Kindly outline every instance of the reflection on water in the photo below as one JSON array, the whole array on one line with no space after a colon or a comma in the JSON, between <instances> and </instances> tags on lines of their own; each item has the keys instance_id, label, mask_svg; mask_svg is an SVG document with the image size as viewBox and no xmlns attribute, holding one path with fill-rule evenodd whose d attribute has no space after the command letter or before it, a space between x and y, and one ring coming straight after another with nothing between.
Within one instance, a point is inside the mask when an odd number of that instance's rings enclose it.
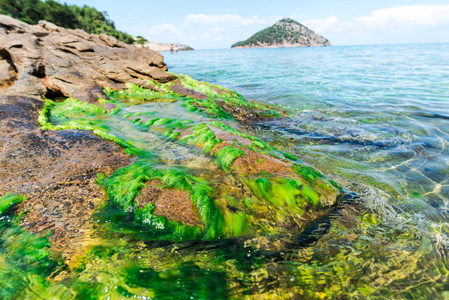
<instances>
[{"instance_id":1,"label":"reflection on water","mask_svg":"<svg viewBox=\"0 0 449 300\"><path fill-rule=\"evenodd\" d=\"M284 151L297 155L305 163L318 169L345 187L345 196L331 214L315 222L301 234L285 236L251 236L213 241L190 241L180 242L154 241L141 225L134 223L134 217L111 204L105 204L92 217L84 251L69 267L52 255L44 236L33 236L20 229L14 216L6 211L1 219L0 264L0 290L3 298L114 299L126 298L153 299L220 299L228 298L267 299L395 298L442 299L449 297L449 265L447 254L449 243L448 203L449 189L449 78L443 75L449 71L449 45L417 45L409 46L338 47L322 49L280 49L201 51L166 56L172 72L189 74L199 79L230 87L251 98L287 107L294 112L291 119L281 119L250 125L246 130ZM210 157L192 147L171 143L161 136L143 129L126 117L130 113L143 120L147 117L161 115L203 123L207 118L186 112L175 102L142 104L125 108L120 113L102 121L115 136L132 141L135 146L150 152L159 163L192 168L198 177L203 172L214 172L215 166Z\"/></svg>"}]
</instances>

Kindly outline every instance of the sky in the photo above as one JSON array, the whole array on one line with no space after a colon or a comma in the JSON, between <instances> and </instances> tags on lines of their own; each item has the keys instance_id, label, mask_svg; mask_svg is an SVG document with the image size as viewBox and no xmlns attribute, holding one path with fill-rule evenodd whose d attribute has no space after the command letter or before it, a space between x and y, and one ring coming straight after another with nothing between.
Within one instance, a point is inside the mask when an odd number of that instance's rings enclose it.
<instances>
[{"instance_id":1,"label":"sky","mask_svg":"<svg viewBox=\"0 0 449 300\"><path fill-rule=\"evenodd\" d=\"M107 13L115 23L117 29L135 36L142 36L151 41L167 43L180 43L189 45L196 49L224 49L239 41L245 40L258 31L273 25L278 20L288 17L294 19L330 40L333 45L405 44L412 43L449 43L449 0L373 0L369 1L359 0L259 0L255 1L237 0L190 0L155 0L60 0L68 4L87 5Z\"/></svg>"}]
</instances>

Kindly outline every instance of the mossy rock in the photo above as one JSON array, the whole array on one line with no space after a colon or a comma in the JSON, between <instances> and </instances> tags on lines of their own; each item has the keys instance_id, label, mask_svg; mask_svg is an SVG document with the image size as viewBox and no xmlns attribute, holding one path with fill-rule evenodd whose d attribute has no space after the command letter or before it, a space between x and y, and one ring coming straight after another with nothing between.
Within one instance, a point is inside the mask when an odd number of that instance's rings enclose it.
<instances>
[{"instance_id":1,"label":"mossy rock","mask_svg":"<svg viewBox=\"0 0 449 300\"><path fill-rule=\"evenodd\" d=\"M259 103L251 103L235 92L221 87L199 82L187 76L179 76L177 82L165 83L147 82L158 89L150 90L130 83L125 90L104 90L111 100L99 100L101 104L109 103L114 105L115 109L109 110L72 99L58 102L47 99L38 121L45 130L76 129L88 130L125 148L128 154L137 156L137 161L131 165L120 169L108 177L99 177L97 183L103 187L109 200L127 213L134 214L134 223L143 225L155 240L214 239L246 235L283 234L289 231L300 232L311 221L327 213L336 204L340 187L317 171L299 164L297 156L280 151L256 137L244 132L228 107L238 107L262 116L278 117L288 115L284 111ZM177 111L182 118L171 117ZM151 110L162 106L166 111ZM197 156L180 153L201 153Z\"/></svg>"}]
</instances>

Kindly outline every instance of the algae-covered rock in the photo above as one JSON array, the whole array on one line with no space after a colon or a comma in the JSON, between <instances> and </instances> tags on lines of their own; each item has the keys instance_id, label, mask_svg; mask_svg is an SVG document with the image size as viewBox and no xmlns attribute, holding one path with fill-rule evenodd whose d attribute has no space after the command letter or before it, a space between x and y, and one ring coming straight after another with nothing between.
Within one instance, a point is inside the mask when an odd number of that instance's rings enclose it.
<instances>
[{"instance_id":1,"label":"algae-covered rock","mask_svg":"<svg viewBox=\"0 0 449 300\"><path fill-rule=\"evenodd\" d=\"M312 221L324 215L336 204L339 193L338 185L316 171L299 163L297 157L280 151L245 131L230 112L224 109L220 102L230 106L237 107L254 116L269 111L272 117L287 116L287 112L262 104L249 102L237 93L220 87L198 82L187 76L179 76L175 82L169 83L148 82L155 87L154 91L131 84L124 90L105 89L108 99L99 102L113 104L116 108L110 111L72 99L59 102L48 100L38 120L45 129L86 129L123 146L129 154L139 157L133 165L123 168L97 182L104 187L109 199L125 211L135 215L135 222L144 224L154 239L182 240L195 238L210 239L248 235L281 235L299 233Z\"/></svg>"},{"instance_id":2,"label":"algae-covered rock","mask_svg":"<svg viewBox=\"0 0 449 300\"><path fill-rule=\"evenodd\" d=\"M103 36L91 35L79 30L64 29L47 22L32 26L0 14L0 197L12 193L24 195L28 199L20 205L20 210L24 215L22 226L33 232L52 230L51 242L59 249L68 255L81 249L92 213L105 200L102 188L95 183L98 173L109 175L119 168L130 164L134 159L125 154L122 148L113 142L105 140L88 131L42 131L38 122L38 112L44 107L45 101L42 96L55 98L72 96L87 102L98 104L98 97L106 97L102 86L120 87L120 80L108 79L120 74L125 82L134 82L140 78L148 78L152 74L161 81L176 77L161 70L167 70L162 56L156 52L148 50L138 50ZM136 70L143 74L135 76Z\"/></svg>"}]
</instances>

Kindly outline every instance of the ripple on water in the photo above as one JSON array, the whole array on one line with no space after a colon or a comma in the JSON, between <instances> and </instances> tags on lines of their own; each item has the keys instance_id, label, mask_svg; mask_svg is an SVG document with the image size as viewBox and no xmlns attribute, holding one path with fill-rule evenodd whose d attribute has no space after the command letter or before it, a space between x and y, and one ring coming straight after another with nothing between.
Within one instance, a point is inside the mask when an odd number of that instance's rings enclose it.
<instances>
[{"instance_id":1,"label":"ripple on water","mask_svg":"<svg viewBox=\"0 0 449 300\"><path fill-rule=\"evenodd\" d=\"M280 105L294 111L299 110L289 122L281 120L257 125L252 128L254 133L280 148L295 153L304 161L350 187L353 183L366 185L387 193L382 197L376 192L370 193L372 208L381 207L393 200L398 200L402 208L394 215L393 219L405 214L404 220L416 224L422 233L426 225L439 233L433 239L442 245L447 241L444 234L449 210L449 123L446 118L449 114L449 44L444 44L423 45L358 46L315 49L262 49L237 53L223 50L220 57L209 56L207 67L185 68L182 57L167 57L168 61L176 61L175 69L188 74L200 76L209 69L213 69L229 60L240 62L241 66L235 70L239 75L234 78L228 76L214 77L215 81L235 89L240 93L250 98ZM255 79L261 85L257 89L241 86L241 80L248 82ZM187 60L195 60L201 58L192 54ZM422 211L426 217L422 218L414 214Z\"/></svg>"}]
</instances>

